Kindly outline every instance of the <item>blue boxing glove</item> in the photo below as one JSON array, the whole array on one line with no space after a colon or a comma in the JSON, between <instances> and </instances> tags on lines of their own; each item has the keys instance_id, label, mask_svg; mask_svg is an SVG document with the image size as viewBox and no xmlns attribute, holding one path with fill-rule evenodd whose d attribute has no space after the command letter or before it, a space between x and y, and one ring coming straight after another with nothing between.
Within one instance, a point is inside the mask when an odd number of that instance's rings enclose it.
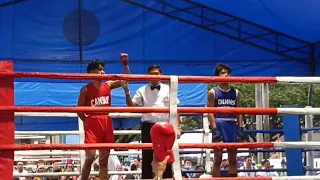
<instances>
[{"instance_id":1,"label":"blue boxing glove","mask_svg":"<svg viewBox=\"0 0 320 180\"><path fill-rule=\"evenodd\" d=\"M221 134L219 130L216 128L212 128L212 143L217 142L221 142L222 140Z\"/></svg>"}]
</instances>

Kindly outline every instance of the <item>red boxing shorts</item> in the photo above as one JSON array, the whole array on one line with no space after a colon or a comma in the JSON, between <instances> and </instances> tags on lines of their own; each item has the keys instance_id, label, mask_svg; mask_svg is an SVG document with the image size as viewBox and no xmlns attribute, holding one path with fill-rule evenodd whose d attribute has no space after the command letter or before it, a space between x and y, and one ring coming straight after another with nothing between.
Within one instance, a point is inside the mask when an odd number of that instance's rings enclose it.
<instances>
[{"instance_id":1,"label":"red boxing shorts","mask_svg":"<svg viewBox=\"0 0 320 180\"><path fill-rule=\"evenodd\" d=\"M84 127L85 139L84 143L114 143L114 139L113 126L112 120L109 116L103 115L91 115L87 117L86 118L84 122Z\"/></svg>"}]
</instances>

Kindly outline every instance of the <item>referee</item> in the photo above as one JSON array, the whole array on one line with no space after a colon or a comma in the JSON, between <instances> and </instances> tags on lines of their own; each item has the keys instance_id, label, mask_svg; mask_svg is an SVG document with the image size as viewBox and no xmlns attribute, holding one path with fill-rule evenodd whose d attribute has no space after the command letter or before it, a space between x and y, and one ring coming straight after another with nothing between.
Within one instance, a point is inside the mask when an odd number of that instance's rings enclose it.
<instances>
[{"instance_id":1,"label":"referee","mask_svg":"<svg viewBox=\"0 0 320 180\"><path fill-rule=\"evenodd\" d=\"M126 102L127 106L132 107L136 106L143 107L169 107L169 86L158 81L152 81L147 85L140 87L136 92L133 98L131 99L129 90L127 84L123 80L122 86L125 92L126 98ZM141 135L142 143L151 143L150 132L151 128L155 123L162 122L169 122L169 114L161 113L146 113L142 115L141 122ZM153 174L151 165L153 158L153 150L142 150L142 179L153 179ZM148 75L153 75L157 76L162 75L161 68L157 65L151 65L147 71ZM172 178L173 174L171 165L167 165L167 167L164 173L163 178ZM178 115L177 121L178 131L180 126L180 118ZM179 101L177 98L177 104ZM176 133L179 135L180 132Z\"/></svg>"}]
</instances>

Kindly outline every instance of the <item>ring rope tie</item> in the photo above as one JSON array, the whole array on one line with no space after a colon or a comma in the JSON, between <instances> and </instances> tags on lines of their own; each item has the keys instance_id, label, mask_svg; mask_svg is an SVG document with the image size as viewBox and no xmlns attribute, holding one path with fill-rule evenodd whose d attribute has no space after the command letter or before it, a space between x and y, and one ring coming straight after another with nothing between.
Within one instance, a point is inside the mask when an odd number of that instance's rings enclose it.
<instances>
[{"instance_id":1,"label":"ring rope tie","mask_svg":"<svg viewBox=\"0 0 320 180\"><path fill-rule=\"evenodd\" d=\"M169 122L173 127L176 135L174 145L173 143L172 150L174 158L174 161L172 165L173 177L178 180L182 178L180 162L179 153L179 148L177 140L177 130L178 132L177 125L177 116L178 118L177 111L177 105L178 81L178 77L176 76L170 76L169 93L169 100L170 98L169 105Z\"/></svg>"}]
</instances>

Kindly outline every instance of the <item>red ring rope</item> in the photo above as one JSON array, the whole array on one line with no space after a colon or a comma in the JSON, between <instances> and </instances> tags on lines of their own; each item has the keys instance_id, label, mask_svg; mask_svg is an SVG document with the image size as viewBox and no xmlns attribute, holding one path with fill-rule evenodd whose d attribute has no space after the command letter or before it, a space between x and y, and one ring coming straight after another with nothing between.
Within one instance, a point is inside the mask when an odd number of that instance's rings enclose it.
<instances>
[{"instance_id":1,"label":"red ring rope","mask_svg":"<svg viewBox=\"0 0 320 180\"><path fill-rule=\"evenodd\" d=\"M0 72L0 77L23 78L35 78L58 79L81 80L90 80L94 79L107 80L117 80L140 81L148 81L153 80L170 81L170 76L164 76L166 75L161 76L147 75L135 75L115 74L97 75L81 74L59 73L50 73L28 72ZM198 76L178 76L178 81L185 83L209 83L218 82L239 83L277 83L277 79L274 77L220 77Z\"/></svg>"},{"instance_id":2,"label":"red ring rope","mask_svg":"<svg viewBox=\"0 0 320 180\"><path fill-rule=\"evenodd\" d=\"M165 108L143 107L50 107L28 106L0 106L0 112L65 112L70 113L87 112L96 113L107 112L130 113L169 113L169 108ZM277 108L209 108L205 107L201 108L189 107L178 107L177 109L178 113L210 113L233 114L254 114L252 115L261 114L278 114Z\"/></svg>"},{"instance_id":3,"label":"red ring rope","mask_svg":"<svg viewBox=\"0 0 320 180\"><path fill-rule=\"evenodd\" d=\"M7 151L30 150L69 150L73 149L73 150L96 149L152 149L152 144L150 143L135 144L121 143L101 143L97 144L36 144L14 145L10 144L4 145L0 145L0 150ZM232 149L243 148L273 148L275 144L271 143L209 143L193 144L189 143L187 144L183 143L179 144L179 148L184 149L206 148L209 149L224 149L228 148Z\"/></svg>"}]
</instances>

